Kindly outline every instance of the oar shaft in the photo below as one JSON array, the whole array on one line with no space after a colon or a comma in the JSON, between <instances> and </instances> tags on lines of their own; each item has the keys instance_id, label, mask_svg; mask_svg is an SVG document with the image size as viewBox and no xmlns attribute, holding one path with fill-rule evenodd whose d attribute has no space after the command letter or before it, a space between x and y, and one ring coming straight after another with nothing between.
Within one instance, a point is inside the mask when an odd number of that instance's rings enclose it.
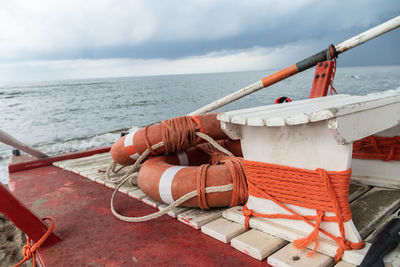
<instances>
[{"instance_id":1,"label":"oar shaft","mask_svg":"<svg viewBox=\"0 0 400 267\"><path fill-rule=\"evenodd\" d=\"M399 27L400 25L400 16L398 16L388 21L368 30L343 42L335 46L336 50L339 54L364 43L379 36L383 34Z\"/></svg>"},{"instance_id":2,"label":"oar shaft","mask_svg":"<svg viewBox=\"0 0 400 267\"><path fill-rule=\"evenodd\" d=\"M247 95L274 84L291 76L310 68L314 66L319 62L329 60L333 52L335 58L339 54L379 36L400 26L400 16L399 16L388 21L362 33L347 40L333 47L332 52L330 48L326 49L295 64L281 70L252 84L213 102L188 114L189 115L196 115L209 112L232 102Z\"/></svg>"},{"instance_id":3,"label":"oar shaft","mask_svg":"<svg viewBox=\"0 0 400 267\"><path fill-rule=\"evenodd\" d=\"M47 155L26 145L16 139L5 132L1 130L0 131L0 142L2 142L13 147L21 150L31 155L39 158L43 158L48 157Z\"/></svg>"}]
</instances>

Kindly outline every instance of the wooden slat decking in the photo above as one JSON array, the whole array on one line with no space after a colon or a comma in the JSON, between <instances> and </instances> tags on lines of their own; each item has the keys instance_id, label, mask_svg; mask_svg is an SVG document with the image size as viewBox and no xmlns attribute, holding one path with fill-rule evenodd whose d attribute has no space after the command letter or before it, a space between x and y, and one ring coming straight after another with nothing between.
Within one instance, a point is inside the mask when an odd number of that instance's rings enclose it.
<instances>
[{"instance_id":1,"label":"wooden slat decking","mask_svg":"<svg viewBox=\"0 0 400 267\"><path fill-rule=\"evenodd\" d=\"M206 234L222 242L231 244L235 248L259 260L267 258L269 263L278 266L356 266L347 262L343 261L335 265L332 258L317 252L313 257L306 257L307 252L312 251L309 249L297 250L289 243L282 239L262 232L256 229L244 230L243 223L237 223L222 217L223 211L229 208L206 211L193 208L178 207L167 214L170 216L176 218L181 222L201 231ZM349 191L349 199L355 225L366 242L371 242L376 233L400 208L400 190L389 189L364 185L352 184ZM117 187L112 182L106 181L104 172L111 160L109 153L104 153L82 158L56 162L52 164L78 174L86 178L111 188ZM120 192L160 210L165 209L166 205L158 202L145 195L138 187L127 182L119 190ZM397 249L385 257L385 266L395 266L393 261L400 257L400 244ZM123 176L123 172L114 176Z\"/></svg>"}]
</instances>

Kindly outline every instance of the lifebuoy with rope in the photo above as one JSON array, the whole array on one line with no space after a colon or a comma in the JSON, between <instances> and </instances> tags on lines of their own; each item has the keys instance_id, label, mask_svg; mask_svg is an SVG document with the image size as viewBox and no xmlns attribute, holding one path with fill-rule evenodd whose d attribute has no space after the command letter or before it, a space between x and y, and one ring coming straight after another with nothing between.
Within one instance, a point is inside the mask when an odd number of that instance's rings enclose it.
<instances>
[{"instance_id":1,"label":"lifebuoy with rope","mask_svg":"<svg viewBox=\"0 0 400 267\"><path fill-rule=\"evenodd\" d=\"M244 204L247 199L247 186L244 174L244 169L241 159L242 153L239 141L225 140L217 142L223 147L232 152L233 156L229 156L217 150L208 143L198 145L178 154L173 154L151 157L141 166L137 180L138 185L144 193L154 199L167 204L171 204L178 199L187 194L196 190L198 194L180 205L190 207L198 207L202 209L207 209L211 207L223 207ZM215 186L232 185L232 190L223 192L205 193L205 188Z\"/></svg>"},{"instance_id":2,"label":"lifebuoy with rope","mask_svg":"<svg viewBox=\"0 0 400 267\"><path fill-rule=\"evenodd\" d=\"M228 139L227 135L221 129L220 124L216 117L218 113L207 114L195 116L186 116L173 118L154 125L147 126L135 132L124 136L115 142L110 151L114 162L123 165L129 165L134 164L141 154L148 149L150 150L152 155L184 151L188 148L200 143L205 142L204 139L200 138L198 133L204 133L216 140ZM164 145L153 151L150 147L162 141Z\"/></svg>"},{"instance_id":3,"label":"lifebuoy with rope","mask_svg":"<svg viewBox=\"0 0 400 267\"><path fill-rule=\"evenodd\" d=\"M283 103L292 102L292 99L288 97L284 96L280 97L279 97L275 100L274 104L279 104Z\"/></svg>"}]
</instances>

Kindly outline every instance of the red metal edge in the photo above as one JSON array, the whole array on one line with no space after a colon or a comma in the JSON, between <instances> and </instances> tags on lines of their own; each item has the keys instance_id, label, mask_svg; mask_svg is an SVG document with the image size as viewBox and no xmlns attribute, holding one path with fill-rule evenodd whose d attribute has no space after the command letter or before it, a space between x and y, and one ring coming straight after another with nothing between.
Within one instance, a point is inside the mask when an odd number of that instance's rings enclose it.
<instances>
[{"instance_id":1,"label":"red metal edge","mask_svg":"<svg viewBox=\"0 0 400 267\"><path fill-rule=\"evenodd\" d=\"M16 197L0 183L0 213L4 214L13 224L30 237L33 241L38 242L47 231L48 229L47 225L43 223L43 221L30 210L23 205ZM61 240L58 236L53 233L52 232L46 240L44 244L49 245L53 244Z\"/></svg>"},{"instance_id":2,"label":"red metal edge","mask_svg":"<svg viewBox=\"0 0 400 267\"><path fill-rule=\"evenodd\" d=\"M52 156L47 158L34 160L26 162L24 162L13 164L11 163L8 167L9 173L11 173L30 169L37 168L50 165L54 162L71 159L73 159L90 156L96 154L108 152L110 151L111 147L104 147L102 148L98 148L89 150L65 154L56 156Z\"/></svg>"}]
</instances>

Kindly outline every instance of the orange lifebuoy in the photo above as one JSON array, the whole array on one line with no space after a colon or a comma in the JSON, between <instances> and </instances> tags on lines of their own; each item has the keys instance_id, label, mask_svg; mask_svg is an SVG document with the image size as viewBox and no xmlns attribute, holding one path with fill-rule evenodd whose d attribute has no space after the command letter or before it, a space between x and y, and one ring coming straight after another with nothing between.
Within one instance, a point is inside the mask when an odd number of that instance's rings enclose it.
<instances>
[{"instance_id":1,"label":"orange lifebuoy","mask_svg":"<svg viewBox=\"0 0 400 267\"><path fill-rule=\"evenodd\" d=\"M135 162L141 154L153 145L163 141L165 145L154 151L153 154L162 154L166 152L172 152L183 151L192 146L204 142L204 140L194 135L196 131L205 133L216 140L221 140L229 138L222 130L219 122L216 117L217 113L194 116L189 116L179 117L164 121L160 123L148 126L135 132L124 136L115 142L110 151L113 159L116 163L123 165L129 165L135 163Z\"/></svg>"},{"instance_id":2,"label":"orange lifebuoy","mask_svg":"<svg viewBox=\"0 0 400 267\"><path fill-rule=\"evenodd\" d=\"M145 194L158 201L170 204L186 194L195 190L199 190L199 173L204 172L205 177L203 183L207 187L234 184L234 188L242 194L234 204L232 199L237 192L230 191L224 192L204 193L203 198L207 207L224 207L232 205L244 204L247 198L247 185L244 176L244 169L241 169L242 175L242 181L235 181L234 174L232 174L232 167L227 165L224 159L220 160L221 164L217 164L207 165L206 170L202 169L203 164L209 163L213 156L221 156L221 152L208 152L204 149L208 144L200 144L185 151L177 154L173 154L151 157L143 163L140 169L137 180L138 185ZM242 156L240 141L224 140L218 142L230 151L236 156ZM182 204L182 206L203 208L199 202L198 198L191 198ZM225 156L225 158L238 159L236 158ZM246 187L244 189L238 187Z\"/></svg>"}]
</instances>

